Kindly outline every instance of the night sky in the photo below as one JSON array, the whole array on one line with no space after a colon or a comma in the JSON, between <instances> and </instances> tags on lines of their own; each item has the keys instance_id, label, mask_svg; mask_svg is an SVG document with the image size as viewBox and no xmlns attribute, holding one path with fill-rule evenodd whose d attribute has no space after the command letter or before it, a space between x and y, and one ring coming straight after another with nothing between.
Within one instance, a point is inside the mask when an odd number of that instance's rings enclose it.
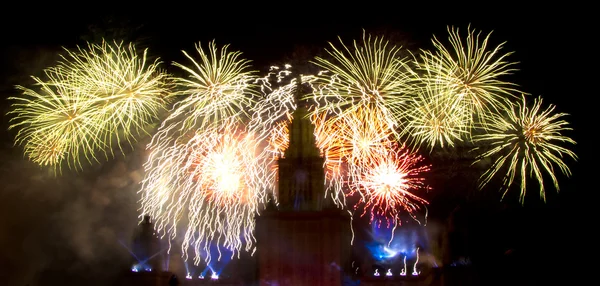
<instances>
[{"instance_id":1,"label":"night sky","mask_svg":"<svg viewBox=\"0 0 600 286\"><path fill-rule=\"evenodd\" d=\"M170 6L126 7L98 3L85 10L52 6L35 8L26 6L5 9L0 17L2 43L0 47L0 98L3 115L8 111L6 97L15 95L14 84L29 84L29 75L40 75L43 68L53 64L61 46L72 48L93 36L90 27L135 27L133 37L149 49L150 55L161 57L168 69L171 61L184 61L180 50L192 51L198 41L204 44L213 39L220 45L229 44L253 62L256 69L264 73L270 64L282 64L300 47L321 52L328 42L338 43L338 35L347 43L362 36L362 30L385 33L403 41L409 47L429 49L432 34L445 39L447 25L454 25L464 30L468 25L485 33L492 31L491 43L506 42L504 50L516 52L509 58L517 62L520 71L508 79L520 85L522 90L536 96L541 95L546 104L556 104L557 111L571 114L566 118L574 130L567 134L579 144L572 148L579 157L579 161L566 160L574 173L571 178L559 177L562 191L558 195L549 187L548 203L542 203L533 196L522 206L510 195L502 204L497 200L471 204L473 214L480 214L481 220L469 220L475 229L486 229L494 244L503 239L511 240L512 248L524 253L507 268L514 270L511 277L526 272L535 279L547 272L563 277L586 264L589 256L588 233L594 230L590 223L593 186L592 142L596 119L595 93L589 91L596 82L587 80L597 48L591 45L595 34L589 34L591 8L551 6L531 8L516 6L482 7L431 7L427 5L388 7L379 3L345 10L310 5L300 2L289 2L290 6L260 8L256 5L187 7L184 3ZM68 171L56 178L50 171L30 163L22 156L21 149L12 145L13 133L6 130L8 118L3 116L0 162L2 186L0 192L0 285L106 285L127 263L129 255L121 243L128 244L137 222L137 184L143 175L143 139L133 151L78 173ZM505 267L497 262L489 262L494 267Z\"/></svg>"}]
</instances>

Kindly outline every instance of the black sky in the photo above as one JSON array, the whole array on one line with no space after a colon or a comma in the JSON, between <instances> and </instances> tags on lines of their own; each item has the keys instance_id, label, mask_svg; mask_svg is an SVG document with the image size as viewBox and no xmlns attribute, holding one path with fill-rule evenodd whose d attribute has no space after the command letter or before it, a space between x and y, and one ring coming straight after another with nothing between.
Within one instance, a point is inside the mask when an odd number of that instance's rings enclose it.
<instances>
[{"instance_id":1,"label":"black sky","mask_svg":"<svg viewBox=\"0 0 600 286\"><path fill-rule=\"evenodd\" d=\"M559 196L552 196L547 204L531 204L523 221L512 231L531 236L532 229L541 232L527 240L531 245L538 244L540 259L553 259L552 251L558 251L556 263L564 263L564 271L569 271L569 256L579 259L587 253L586 236L593 228L587 224L593 211L590 192L594 191L594 124L596 119L595 94L590 91L595 82L587 80L596 48L590 44L595 39L587 32L591 29L590 7L572 5L527 7L523 4L477 7L472 5L457 3L453 6L437 7L433 4L404 4L365 3L347 10L298 2L262 7L257 4L206 4L197 7L182 3L164 3L159 6L144 4L111 6L96 1L87 8L50 5L34 8L23 4L3 10L0 20L2 43L0 47L2 106L5 113L7 106L5 98L15 93L11 86L25 82L29 75L39 75L44 65L51 64L59 48L85 44L81 37L89 34L89 25L99 25L108 18L143 26L139 31L145 37L150 53L160 57L167 63L183 60L180 50L192 51L196 42L205 43L214 39L219 44L230 44L232 49L240 51L262 71L271 63L278 63L293 52L296 46L326 47L327 42L336 42L339 35L346 43L362 36L362 30L401 33L416 47L429 48L431 36L446 37L446 27L451 24L464 29L469 25L485 33L493 31L492 42L496 44L506 41L505 50L515 52L510 58L518 62L519 72L510 78L531 95L541 95L546 103L556 104L559 112L566 112L574 130L569 135L579 143L573 148L580 158L578 162L569 162L574 174L572 178L562 180L564 187ZM5 131L7 118L3 118L1 165L3 185L0 196L0 279L20 284L45 285L42 281L60 281L61 274L76 282L86 282L86 270L105 267L114 271L110 261L125 261L127 256L116 242L120 239L128 239L136 222L136 180L142 171L135 155L120 157L82 174L71 174L57 179L27 161L11 143L11 134ZM517 208L513 215L520 214L527 206ZM102 277L102 272L92 272L91 277ZM100 229L100 235L90 235Z\"/></svg>"}]
</instances>

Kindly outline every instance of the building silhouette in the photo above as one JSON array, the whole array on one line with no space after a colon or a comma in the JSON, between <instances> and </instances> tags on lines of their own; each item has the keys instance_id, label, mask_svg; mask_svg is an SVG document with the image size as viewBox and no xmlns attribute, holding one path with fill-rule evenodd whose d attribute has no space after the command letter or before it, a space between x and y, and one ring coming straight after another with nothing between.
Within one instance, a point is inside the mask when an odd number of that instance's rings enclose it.
<instances>
[{"instance_id":1,"label":"building silhouette","mask_svg":"<svg viewBox=\"0 0 600 286\"><path fill-rule=\"evenodd\" d=\"M133 257L132 266L132 271L144 271L148 272L154 270L162 270L163 260L163 253L161 247L161 241L155 234L154 226L149 215L145 215L137 231L134 236L132 246Z\"/></svg>"},{"instance_id":2,"label":"building silhouette","mask_svg":"<svg viewBox=\"0 0 600 286\"><path fill-rule=\"evenodd\" d=\"M130 250L131 254L131 268L124 271L123 275L117 280L117 285L128 286L149 285L167 285L174 274L163 270L165 252L161 246L161 240L156 236L153 224L150 217L145 215L134 234L132 241Z\"/></svg>"}]
</instances>

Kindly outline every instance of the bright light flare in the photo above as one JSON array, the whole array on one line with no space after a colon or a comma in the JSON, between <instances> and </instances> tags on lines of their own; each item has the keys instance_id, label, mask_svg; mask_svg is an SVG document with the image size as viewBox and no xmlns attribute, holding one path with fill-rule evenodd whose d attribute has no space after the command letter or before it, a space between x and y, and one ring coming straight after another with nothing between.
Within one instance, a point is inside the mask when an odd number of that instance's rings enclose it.
<instances>
[{"instance_id":1,"label":"bright light flare","mask_svg":"<svg viewBox=\"0 0 600 286\"><path fill-rule=\"evenodd\" d=\"M379 156L367 162L362 163L367 165L361 169L365 171L357 177L352 179L350 195L357 193L361 196L356 208L363 207L363 215L369 213L371 223L375 222L378 228L384 220L387 224L387 227L399 225L401 211L407 212L412 218L416 219L415 213L420 209L422 204L429 204L426 200L414 194L415 192L426 191L430 189L425 183L423 176L425 172L429 171L430 165L422 165L423 157L415 153L411 153L407 148L403 147L390 146L385 152L377 152Z\"/></svg>"},{"instance_id":2,"label":"bright light flare","mask_svg":"<svg viewBox=\"0 0 600 286\"><path fill-rule=\"evenodd\" d=\"M263 175L268 174L269 163L273 160L270 154L262 152L259 139L232 121L223 127L197 131L187 142L165 145L156 145L160 148L152 150L148 161L145 166L148 173L142 183L142 212L155 218L157 229L163 236L167 234L172 238L176 237L178 223L185 217L186 223L181 252L185 254L190 247L194 250L196 263L203 259L208 263L212 259L210 246L214 244L232 251L232 256L237 255L243 250L250 251L254 248L254 215L258 212L259 204L264 201L268 185L264 180Z\"/></svg>"}]
</instances>

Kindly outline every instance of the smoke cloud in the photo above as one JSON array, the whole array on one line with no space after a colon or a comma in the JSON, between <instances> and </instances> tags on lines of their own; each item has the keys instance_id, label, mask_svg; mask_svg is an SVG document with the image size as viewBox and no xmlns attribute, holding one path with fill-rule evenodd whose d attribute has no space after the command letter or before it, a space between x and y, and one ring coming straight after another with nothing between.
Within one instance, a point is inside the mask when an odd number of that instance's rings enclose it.
<instances>
[{"instance_id":1,"label":"smoke cloud","mask_svg":"<svg viewBox=\"0 0 600 286\"><path fill-rule=\"evenodd\" d=\"M5 145L0 152L0 159L3 163L1 172L3 181L0 205L0 244L5 251L0 254L0 284L8 285L108 285L118 277L119 272L129 267L131 257L123 245L130 245L133 234L138 222L137 203L137 195L142 165L134 159L140 155L134 152L128 156L115 159L92 171L76 173L68 170L58 176L51 171L28 162L14 147Z\"/></svg>"}]
</instances>

